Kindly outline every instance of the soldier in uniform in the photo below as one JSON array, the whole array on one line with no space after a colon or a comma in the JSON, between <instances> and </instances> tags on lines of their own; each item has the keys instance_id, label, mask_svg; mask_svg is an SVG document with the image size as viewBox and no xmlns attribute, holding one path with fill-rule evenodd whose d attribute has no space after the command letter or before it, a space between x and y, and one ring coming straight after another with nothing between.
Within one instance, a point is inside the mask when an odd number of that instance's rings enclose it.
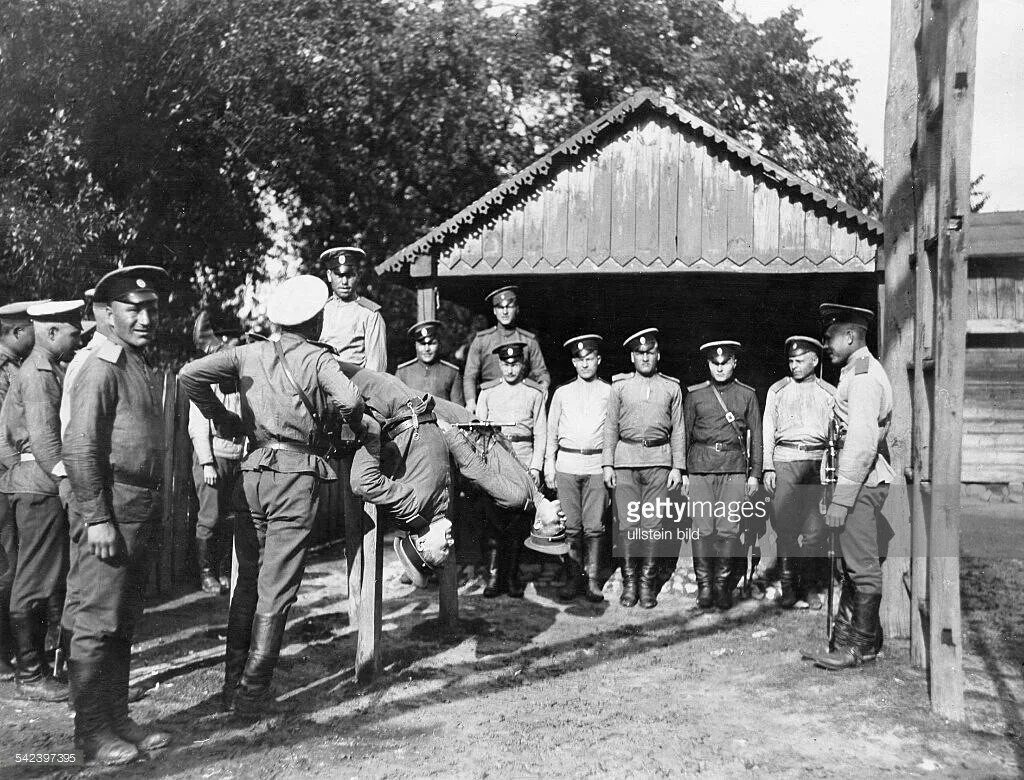
<instances>
[{"instance_id":1,"label":"soldier in uniform","mask_svg":"<svg viewBox=\"0 0 1024 780\"><path fill-rule=\"evenodd\" d=\"M14 656L14 644L11 632L9 606L17 559L17 535L10 508L6 495L0 492L0 680L10 680L15 678L15 669L11 662ZM42 301L26 301L8 304L0 308L0 404L2 404L23 360L31 353L34 343L34 328L26 313L29 306ZM0 462L0 470L5 467Z\"/></svg>"},{"instance_id":2,"label":"soldier in uniform","mask_svg":"<svg viewBox=\"0 0 1024 780\"><path fill-rule=\"evenodd\" d=\"M98 309L106 329L105 341L93 349L75 377L68 423L63 438L63 459L84 530L78 548L79 603L76 610L69 666L69 678L75 711L75 743L87 759L109 764L127 764L143 752L158 750L170 742L169 734L141 727L128 716L131 645L149 574L149 554L157 542L161 512L160 491L165 444L159 373L152 371L143 351L156 337L160 298L169 287L169 277L161 268L137 265L109 272L96 285L95 300L105 303Z\"/></svg>"},{"instance_id":3,"label":"soldier in uniform","mask_svg":"<svg viewBox=\"0 0 1024 780\"><path fill-rule=\"evenodd\" d=\"M435 319L415 323L407 330L415 345L416 357L399 365L395 375L410 388L427 392L438 398L452 401L465 406L463 382L461 374L457 366L441 358L439 354L440 341L437 334L441 323Z\"/></svg>"},{"instance_id":4,"label":"soldier in uniform","mask_svg":"<svg viewBox=\"0 0 1024 780\"><path fill-rule=\"evenodd\" d=\"M525 376L527 343L519 341L496 346L492 351L500 363L502 378L482 385L476 408L476 416L481 419L507 424L502 430L520 461L528 469L534 484L540 488L546 439L545 391L541 386ZM519 577L519 564L522 545L529 529L529 518L527 513L505 510L488 501L486 508L485 558L487 573L484 596L490 598L506 593L512 598L521 598L525 592Z\"/></svg>"},{"instance_id":5,"label":"soldier in uniform","mask_svg":"<svg viewBox=\"0 0 1024 780\"><path fill-rule=\"evenodd\" d=\"M600 349L603 339L593 333L570 338L563 345L570 354L578 378L555 389L548 413L547 444L545 455L545 480L549 489L555 489L566 518L566 540L570 547L568 579L558 596L565 601L572 601L582 591L589 602L603 601L599 572L605 540L604 516L608 503L608 493L603 481L602 459L605 421L611 386L596 376L601 360ZM586 575L583 568L584 546L586 550Z\"/></svg>"},{"instance_id":6,"label":"soldier in uniform","mask_svg":"<svg viewBox=\"0 0 1024 780\"><path fill-rule=\"evenodd\" d=\"M270 683L282 644L288 611L295 600L302 580L309 537L317 512L321 483L337 479L326 459L329 449L327 422L343 418L358 437L363 431L362 416L364 405L357 388L345 377L329 347L309 340L321 332L323 310L328 298L327 286L315 276L300 275L279 285L267 307L267 318L281 328L280 337L222 350L184 366L178 377L188 397L223 436L246 433L252 450L242 465L244 490L251 521L240 523L234 538L239 570L229 613L223 702L242 717L259 718L270 699ZM222 382L236 382L241 391L241 418L225 409L210 386Z\"/></svg>"},{"instance_id":7,"label":"soldier in uniform","mask_svg":"<svg viewBox=\"0 0 1024 780\"><path fill-rule=\"evenodd\" d=\"M319 339L334 348L339 360L381 372L387 371L386 329L380 310L380 305L358 294L358 274L366 256L364 251L355 247L339 247L325 250L318 259L327 269L327 277L332 294L323 311L323 329Z\"/></svg>"},{"instance_id":8,"label":"soldier in uniform","mask_svg":"<svg viewBox=\"0 0 1024 780\"><path fill-rule=\"evenodd\" d=\"M35 304L27 309L35 329L35 345L11 385L0 414L0 457L9 468L0 480L0 490L7 496L17 530L19 551L11 599L11 624L17 648L17 684L20 697L45 701L65 701L68 695L66 686L51 677L45 653L45 641L48 623L59 627L66 585L68 535L63 504L68 491L62 460L59 411L64 372L61 362L69 359L80 343L82 300Z\"/></svg>"},{"instance_id":9,"label":"soldier in uniform","mask_svg":"<svg viewBox=\"0 0 1024 780\"><path fill-rule=\"evenodd\" d=\"M833 627L834 651L822 654L804 654L820 668L840 670L876 660L881 647L879 613L882 591L879 532L880 516L894 473L889 463L886 441L893 408L893 390L884 369L866 346L866 333L875 316L870 310L834 304L823 304L820 308L824 329L825 349L833 365L842 366L834 407L838 430L843 432L839 447L835 490L826 512L825 522L831 533L837 531L844 573L844 584Z\"/></svg>"},{"instance_id":10,"label":"soldier in uniform","mask_svg":"<svg viewBox=\"0 0 1024 780\"><path fill-rule=\"evenodd\" d=\"M471 413L476 410L478 392L484 385L500 381L503 372L496 356L496 347L517 341L526 344L523 348L526 376L540 386L545 398L550 384L550 376L543 356L535 335L518 327L516 323L519 314L518 287L506 286L493 291L485 297L492 306L498 325L477 332L468 348L463 382L466 407Z\"/></svg>"},{"instance_id":11,"label":"soldier in uniform","mask_svg":"<svg viewBox=\"0 0 1024 780\"><path fill-rule=\"evenodd\" d=\"M765 488L775 496L773 522L778 538L779 573L782 592L779 603L785 609L791 609L807 596L825 540L824 523L819 508L821 462L826 450L829 421L831 417L835 388L816 375L823 346L817 339L805 336L790 336L785 343L790 375L773 384L767 394L763 426L763 474Z\"/></svg>"},{"instance_id":12,"label":"soldier in uniform","mask_svg":"<svg viewBox=\"0 0 1024 780\"><path fill-rule=\"evenodd\" d=\"M698 584L698 607L706 609L713 605L724 611L732 607L732 592L746 563L739 538L743 528L740 513L743 502L757 490L762 474L762 442L761 413L754 389L733 377L738 361L739 342L726 340L706 343L699 348L707 360L712 379L689 387L684 407L686 431L686 462L690 473L683 479L683 492L688 495L693 525L692 541L694 569Z\"/></svg>"},{"instance_id":13,"label":"soldier in uniform","mask_svg":"<svg viewBox=\"0 0 1024 780\"><path fill-rule=\"evenodd\" d=\"M623 548L621 607L632 607L639 603L646 610L655 607L661 582L655 543L638 539L638 532L654 530L658 521L642 510L668 500L668 492L679 485L686 469L683 417L683 399L678 380L658 372L659 350L657 328L649 328L636 332L622 343L630 352L635 372L613 376L603 435L602 471L606 486L613 490L615 514ZM639 528L630 518L639 514Z\"/></svg>"}]
</instances>

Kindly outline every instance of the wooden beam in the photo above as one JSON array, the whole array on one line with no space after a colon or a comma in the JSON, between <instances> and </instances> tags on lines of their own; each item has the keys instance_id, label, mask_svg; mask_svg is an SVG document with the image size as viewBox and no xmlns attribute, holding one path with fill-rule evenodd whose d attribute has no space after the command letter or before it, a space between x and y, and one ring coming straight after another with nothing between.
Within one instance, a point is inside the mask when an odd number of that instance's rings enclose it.
<instances>
[{"instance_id":1,"label":"wooden beam","mask_svg":"<svg viewBox=\"0 0 1024 780\"><path fill-rule=\"evenodd\" d=\"M1000 334L1004 335L1011 334L1024 334L1024 321L1015 319L971 319L966 321L966 333L983 335Z\"/></svg>"},{"instance_id":2,"label":"wooden beam","mask_svg":"<svg viewBox=\"0 0 1024 780\"><path fill-rule=\"evenodd\" d=\"M970 166L974 97L978 0L950 0L937 12L947 14L941 36L936 25L936 43L945 47L943 78L943 113L938 178L939 197L937 207L939 243L936 261L935 376L936 393L933 420L933 487L929 531L929 577L928 590L930 685L932 709L941 716L960 723L965 719L960 590L959 541L961 516L960 490L966 345L967 264L966 229L970 216Z\"/></svg>"},{"instance_id":3,"label":"wooden beam","mask_svg":"<svg viewBox=\"0 0 1024 780\"><path fill-rule=\"evenodd\" d=\"M381 633L383 546L375 504L365 504L364 525L361 541L361 561L357 571L361 578L358 612L358 630L355 663L356 681L363 685L374 680L381 673Z\"/></svg>"}]
</instances>

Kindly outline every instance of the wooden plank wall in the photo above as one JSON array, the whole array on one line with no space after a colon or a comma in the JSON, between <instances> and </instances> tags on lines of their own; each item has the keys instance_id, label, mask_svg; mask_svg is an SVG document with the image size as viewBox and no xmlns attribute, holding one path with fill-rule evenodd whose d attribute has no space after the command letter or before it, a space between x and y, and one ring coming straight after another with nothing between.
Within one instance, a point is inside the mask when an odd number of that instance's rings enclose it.
<instances>
[{"instance_id":1,"label":"wooden plank wall","mask_svg":"<svg viewBox=\"0 0 1024 780\"><path fill-rule=\"evenodd\" d=\"M1024 327L1024 256L1020 259L971 258L969 264L967 315L969 322L969 333L1021 332ZM1024 238L1018 248L1024 254ZM1014 323L1020 323L1020 328L1015 327Z\"/></svg>"},{"instance_id":2,"label":"wooden plank wall","mask_svg":"<svg viewBox=\"0 0 1024 780\"><path fill-rule=\"evenodd\" d=\"M1024 346L970 347L967 354L963 442L962 481L967 482L1001 483L1024 482Z\"/></svg>"},{"instance_id":3,"label":"wooden plank wall","mask_svg":"<svg viewBox=\"0 0 1024 780\"><path fill-rule=\"evenodd\" d=\"M533 194L472 233L439 257L439 275L522 273L575 273L599 269L606 272L685 270L766 272L844 271L873 271L876 247L840 223L835 213L795 200L721 150L713 148L670 118L655 116L641 119L575 166L558 171Z\"/></svg>"}]
</instances>

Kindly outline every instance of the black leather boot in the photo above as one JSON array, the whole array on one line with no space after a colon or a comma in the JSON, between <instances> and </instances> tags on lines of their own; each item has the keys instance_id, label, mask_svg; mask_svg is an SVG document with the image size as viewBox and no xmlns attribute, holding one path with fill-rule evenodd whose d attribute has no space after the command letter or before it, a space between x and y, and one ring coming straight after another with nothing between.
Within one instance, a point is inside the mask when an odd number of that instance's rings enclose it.
<instances>
[{"instance_id":1,"label":"black leather boot","mask_svg":"<svg viewBox=\"0 0 1024 780\"><path fill-rule=\"evenodd\" d=\"M638 589L639 583L639 559L635 557L636 551L634 547L635 543L628 541L628 532L623 535L623 556L621 568L622 576L622 591L619 602L621 607L630 608L635 606L639 599Z\"/></svg>"},{"instance_id":2,"label":"black leather boot","mask_svg":"<svg viewBox=\"0 0 1024 780\"><path fill-rule=\"evenodd\" d=\"M270 685L274 670L280 653L287 616L283 614L267 615L257 614L253 622L251 644L243 675L234 698L234 711L239 717L257 719L270 712Z\"/></svg>"},{"instance_id":3,"label":"black leather boot","mask_svg":"<svg viewBox=\"0 0 1024 780\"><path fill-rule=\"evenodd\" d=\"M255 582L240 583L231 599L228 618L225 658L225 677L221 695L221 702L224 710L230 710L233 706L235 695L243 674L249 653L258 595Z\"/></svg>"},{"instance_id":4,"label":"black leather boot","mask_svg":"<svg viewBox=\"0 0 1024 780\"><path fill-rule=\"evenodd\" d=\"M657 597L661 584L659 573L660 566L657 558L652 555L647 555L641 563L638 603L642 609L651 609L657 606Z\"/></svg>"},{"instance_id":5,"label":"black leather boot","mask_svg":"<svg viewBox=\"0 0 1024 780\"><path fill-rule=\"evenodd\" d=\"M132 744L141 752L152 753L167 747L172 740L169 733L142 726L129 717L129 688L131 644L129 640L120 639L111 641L111 666L112 670L108 695L108 712L111 729L117 737Z\"/></svg>"},{"instance_id":6,"label":"black leather boot","mask_svg":"<svg viewBox=\"0 0 1024 780\"><path fill-rule=\"evenodd\" d=\"M720 610L729 610L733 605L733 593L736 561L738 557L735 553L736 541L732 538L719 536L716 540L716 556L714 560L713 578L712 587L715 606Z\"/></svg>"},{"instance_id":7,"label":"black leather boot","mask_svg":"<svg viewBox=\"0 0 1024 780\"><path fill-rule=\"evenodd\" d=\"M519 575L521 552L523 548L523 542L518 538L514 538L511 542L508 552L507 563L507 595L512 598L522 598L525 592L525 588L521 580Z\"/></svg>"},{"instance_id":8,"label":"black leather boot","mask_svg":"<svg viewBox=\"0 0 1024 780\"><path fill-rule=\"evenodd\" d=\"M15 646L11 629L11 619L9 607L10 592L0 594L0 681L9 681L14 679L16 670L13 662L15 655Z\"/></svg>"},{"instance_id":9,"label":"black leather boot","mask_svg":"<svg viewBox=\"0 0 1024 780\"><path fill-rule=\"evenodd\" d=\"M197 564L200 571L201 585L201 590L206 593L218 595L221 593L221 585L214 568L215 564L212 547L212 539L202 539L197 537L195 541Z\"/></svg>"},{"instance_id":10,"label":"black leather boot","mask_svg":"<svg viewBox=\"0 0 1024 780\"><path fill-rule=\"evenodd\" d=\"M779 599L779 606L784 609L792 609L796 604L799 599L798 588L797 572L795 568L796 559L788 557L781 557L779 560L779 575L780 579L781 595Z\"/></svg>"},{"instance_id":11,"label":"black leather boot","mask_svg":"<svg viewBox=\"0 0 1024 780\"><path fill-rule=\"evenodd\" d=\"M693 568L698 587L697 598L697 607L701 609L711 609L714 605L714 599L712 589L712 582L714 571L715 560L712 556L714 552L714 537L702 538L695 536L692 541Z\"/></svg>"},{"instance_id":12,"label":"black leather boot","mask_svg":"<svg viewBox=\"0 0 1024 780\"><path fill-rule=\"evenodd\" d=\"M585 540L587 553L586 568L586 586L584 594L586 600L593 603L599 603L604 601L603 589L600 577L600 570L604 552L605 544L603 537L590 537Z\"/></svg>"},{"instance_id":13,"label":"black leather boot","mask_svg":"<svg viewBox=\"0 0 1024 780\"><path fill-rule=\"evenodd\" d=\"M504 563L504 554L498 541L491 540L486 550L485 561L486 566L485 585L483 596L487 598L494 598L504 593L507 587L506 579L503 575L502 567Z\"/></svg>"},{"instance_id":14,"label":"black leather boot","mask_svg":"<svg viewBox=\"0 0 1024 780\"><path fill-rule=\"evenodd\" d=\"M566 557L566 583L557 593L559 600L566 602L574 601L585 587L585 581L582 564L583 552L583 540L579 535L567 540L570 549Z\"/></svg>"},{"instance_id":15,"label":"black leather boot","mask_svg":"<svg viewBox=\"0 0 1024 780\"><path fill-rule=\"evenodd\" d=\"M139 752L135 745L118 737L110 727L107 696L109 691L108 678L110 659L91 659L87 661L71 659L69 663L70 689L75 711L74 728L75 732L74 739L76 750L82 751L86 762L95 762L107 765L124 765L138 758Z\"/></svg>"},{"instance_id":16,"label":"black leather boot","mask_svg":"<svg viewBox=\"0 0 1024 780\"><path fill-rule=\"evenodd\" d=\"M838 618L834 636L835 649L831 652L814 658L815 665L826 670L834 671L860 666L867 662L876 661L878 652L877 647L879 632L879 611L881 594L870 594L854 593L853 622L839 625Z\"/></svg>"},{"instance_id":17,"label":"black leather boot","mask_svg":"<svg viewBox=\"0 0 1024 780\"><path fill-rule=\"evenodd\" d=\"M46 629L45 615L47 602L37 602L31 605L30 613L15 613L11 615L11 623L17 650L17 671L16 676L17 696L23 699L52 702L59 702L68 700L67 686L50 677L50 669L46 662L44 649Z\"/></svg>"}]
</instances>

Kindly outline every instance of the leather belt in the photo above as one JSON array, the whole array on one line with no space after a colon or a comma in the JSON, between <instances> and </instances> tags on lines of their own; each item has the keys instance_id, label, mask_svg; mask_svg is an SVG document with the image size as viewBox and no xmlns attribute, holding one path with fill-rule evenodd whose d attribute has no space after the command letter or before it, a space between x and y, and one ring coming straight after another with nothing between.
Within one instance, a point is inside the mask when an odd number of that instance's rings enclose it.
<instances>
[{"instance_id":1,"label":"leather belt","mask_svg":"<svg viewBox=\"0 0 1024 780\"><path fill-rule=\"evenodd\" d=\"M584 455L595 455L602 454L603 449L579 449L559 446L559 451L575 454Z\"/></svg>"},{"instance_id":2,"label":"leather belt","mask_svg":"<svg viewBox=\"0 0 1024 780\"><path fill-rule=\"evenodd\" d=\"M638 445L645 448L659 447L668 444L670 439L666 438L654 439L635 439L620 437L620 441L624 443Z\"/></svg>"},{"instance_id":3,"label":"leather belt","mask_svg":"<svg viewBox=\"0 0 1024 780\"><path fill-rule=\"evenodd\" d=\"M504 438L511 442L533 442L535 438L531 435L508 435Z\"/></svg>"},{"instance_id":4,"label":"leather belt","mask_svg":"<svg viewBox=\"0 0 1024 780\"><path fill-rule=\"evenodd\" d=\"M737 442L716 442L712 443L708 442L703 442L698 445L711 449L713 449L717 452L730 451L742 451L742 449Z\"/></svg>"},{"instance_id":5,"label":"leather belt","mask_svg":"<svg viewBox=\"0 0 1024 780\"><path fill-rule=\"evenodd\" d=\"M382 430L382 434L391 440L395 439L402 433L408 430L418 427L419 425L436 424L437 419L434 413L429 412L427 413L422 413L416 416L406 416L392 419L387 422Z\"/></svg>"},{"instance_id":6,"label":"leather belt","mask_svg":"<svg viewBox=\"0 0 1024 780\"><path fill-rule=\"evenodd\" d=\"M254 449L266 448L277 451L287 451L310 455L323 458L327 456L326 450L297 442L287 441L268 441L257 443Z\"/></svg>"},{"instance_id":7,"label":"leather belt","mask_svg":"<svg viewBox=\"0 0 1024 780\"><path fill-rule=\"evenodd\" d=\"M815 444L804 444L780 442L775 446L810 453L823 453L826 449L825 445Z\"/></svg>"}]
</instances>

